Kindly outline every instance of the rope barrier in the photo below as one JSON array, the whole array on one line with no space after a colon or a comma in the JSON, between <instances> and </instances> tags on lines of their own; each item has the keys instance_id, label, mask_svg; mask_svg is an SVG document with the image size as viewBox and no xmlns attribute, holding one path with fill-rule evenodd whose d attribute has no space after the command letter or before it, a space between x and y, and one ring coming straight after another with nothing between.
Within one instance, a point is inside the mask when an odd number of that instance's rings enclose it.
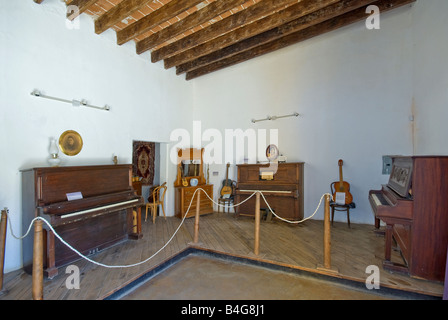
<instances>
[{"instance_id":1,"label":"rope barrier","mask_svg":"<svg viewBox=\"0 0 448 320\"><path fill-rule=\"evenodd\" d=\"M320 208L321 205L326 195L329 195L333 200L333 196L329 193L327 193L323 194L316 209L312 215L299 221L293 220L288 220L277 215L270 206L264 195L262 190L255 190L248 198L237 204L232 204L234 205L229 204L228 206L234 208L240 205L241 205L258 193L259 193L268 207L268 208L272 214L280 220L291 224L299 224L304 222L313 218ZM211 201L215 204L219 206L224 207L227 205L225 204L221 204L213 200L202 188L198 188L202 190L209 199Z\"/></svg>"},{"instance_id":2,"label":"rope barrier","mask_svg":"<svg viewBox=\"0 0 448 320\"><path fill-rule=\"evenodd\" d=\"M124 265L108 265L95 261L84 255L68 243L58 234L50 223L45 219L41 217L37 217L32 220L25 235L21 236L16 236L10 223L10 227L11 235L16 239L20 240L25 238L29 233L34 223L39 220L44 222L48 227L61 242L80 257L96 265L107 268L129 268L141 265L146 263L152 259L158 254L165 249L174 238L180 229L184 222L190 209L193 202L194 197L199 190L206 191L199 187L194 193L192 199L188 208L179 226L174 233L167 243L151 256L145 260L134 264Z\"/></svg>"},{"instance_id":3,"label":"rope barrier","mask_svg":"<svg viewBox=\"0 0 448 320\"><path fill-rule=\"evenodd\" d=\"M36 221L43 221L54 234L62 243L79 256L84 259L96 265L107 268L129 268L138 266L146 263L152 259L162 251L169 245L176 235L184 223L193 202L195 196L197 192L201 191L214 203L218 205L222 205L216 202L209 196L205 190L201 188L197 188L193 194L193 195L187 210L181 222L176 230L169 240L156 252L148 258L140 262L132 264L126 265L108 265L95 261L88 257L84 255L68 243L58 234L50 223L45 219L41 217L37 217L32 220L26 233L22 236L16 236L14 233L11 222L9 225L10 227L11 234L14 238L20 240L24 238L28 235L31 230L31 228ZM267 205L270 211L279 219L285 222L295 224L302 223L312 218L318 211L325 196L331 194L324 194L321 198L319 202L318 206L314 212L311 216L300 221L291 221L278 216L272 209L264 196L263 191L257 190L252 193L249 197L238 204L231 205L234 207L238 206L244 203L257 194L260 194L263 199Z\"/></svg>"}]
</instances>

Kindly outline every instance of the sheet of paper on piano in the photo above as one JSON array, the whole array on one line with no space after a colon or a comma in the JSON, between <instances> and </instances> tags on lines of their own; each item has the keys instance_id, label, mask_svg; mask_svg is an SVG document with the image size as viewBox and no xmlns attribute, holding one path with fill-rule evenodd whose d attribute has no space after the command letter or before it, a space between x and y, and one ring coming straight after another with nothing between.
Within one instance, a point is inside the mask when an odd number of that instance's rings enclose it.
<instances>
[{"instance_id":1,"label":"sheet of paper on piano","mask_svg":"<svg viewBox=\"0 0 448 320\"><path fill-rule=\"evenodd\" d=\"M79 200L79 199L83 199L82 193L80 192L76 192L72 193L68 193L66 194L67 198L68 201Z\"/></svg>"}]
</instances>

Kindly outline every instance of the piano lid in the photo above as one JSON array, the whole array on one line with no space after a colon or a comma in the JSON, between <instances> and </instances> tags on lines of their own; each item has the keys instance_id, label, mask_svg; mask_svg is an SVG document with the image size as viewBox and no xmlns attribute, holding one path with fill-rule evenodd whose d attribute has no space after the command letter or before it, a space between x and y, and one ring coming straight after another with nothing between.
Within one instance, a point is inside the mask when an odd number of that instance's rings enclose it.
<instances>
[{"instance_id":1,"label":"piano lid","mask_svg":"<svg viewBox=\"0 0 448 320\"><path fill-rule=\"evenodd\" d=\"M87 166L59 167L51 167L35 168L25 171L34 174L34 183L36 187L36 206L46 206L55 203L67 201L67 194L80 192L84 199L105 195L129 191L133 191L131 179L132 177L132 165L127 164L125 165L109 165Z\"/></svg>"}]
</instances>

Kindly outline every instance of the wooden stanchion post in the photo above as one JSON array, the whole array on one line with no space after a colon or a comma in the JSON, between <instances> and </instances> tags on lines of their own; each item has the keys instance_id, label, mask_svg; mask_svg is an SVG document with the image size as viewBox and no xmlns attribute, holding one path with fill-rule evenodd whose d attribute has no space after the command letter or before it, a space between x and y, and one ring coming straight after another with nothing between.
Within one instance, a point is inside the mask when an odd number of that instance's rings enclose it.
<instances>
[{"instance_id":1,"label":"wooden stanchion post","mask_svg":"<svg viewBox=\"0 0 448 320\"><path fill-rule=\"evenodd\" d=\"M6 209L1 211L1 215L0 234L0 293L3 289L4 266L5 252L6 239L7 219L7 211Z\"/></svg>"},{"instance_id":2,"label":"wooden stanchion post","mask_svg":"<svg viewBox=\"0 0 448 320\"><path fill-rule=\"evenodd\" d=\"M317 267L318 269L333 273L338 273L337 269L331 267L331 238L330 205L331 195L326 193L325 198L324 221L324 238L323 236L324 244L324 264Z\"/></svg>"},{"instance_id":3,"label":"wooden stanchion post","mask_svg":"<svg viewBox=\"0 0 448 320\"><path fill-rule=\"evenodd\" d=\"M43 300L43 222L40 220L36 220L35 223L34 239L33 254L32 281L32 296L33 300Z\"/></svg>"},{"instance_id":4,"label":"wooden stanchion post","mask_svg":"<svg viewBox=\"0 0 448 320\"><path fill-rule=\"evenodd\" d=\"M197 196L196 214L195 216L194 235L194 244L198 244L199 240L199 228L200 210L200 195L201 191L199 190L198 189Z\"/></svg>"},{"instance_id":5,"label":"wooden stanchion post","mask_svg":"<svg viewBox=\"0 0 448 320\"><path fill-rule=\"evenodd\" d=\"M255 243L254 244L254 253L255 255L259 255L260 235L260 194L258 191L256 194L255 217L255 234L254 239Z\"/></svg>"},{"instance_id":6,"label":"wooden stanchion post","mask_svg":"<svg viewBox=\"0 0 448 320\"><path fill-rule=\"evenodd\" d=\"M325 197L325 201L324 222L324 268L327 269L331 269L331 239L330 218L330 196L327 194Z\"/></svg>"}]
</instances>

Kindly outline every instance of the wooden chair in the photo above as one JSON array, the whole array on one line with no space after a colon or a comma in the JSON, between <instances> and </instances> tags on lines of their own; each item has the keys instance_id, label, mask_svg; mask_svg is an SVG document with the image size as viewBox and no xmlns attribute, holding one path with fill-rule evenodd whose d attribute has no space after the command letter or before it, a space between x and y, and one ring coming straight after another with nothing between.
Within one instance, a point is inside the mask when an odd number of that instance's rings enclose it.
<instances>
[{"instance_id":1,"label":"wooden chair","mask_svg":"<svg viewBox=\"0 0 448 320\"><path fill-rule=\"evenodd\" d=\"M339 204L333 201L330 202L331 212L331 223L333 226L334 219L334 215L335 211L346 211L347 213L347 217L348 227L351 228L350 223L350 209L352 209L356 208L356 204L353 202L349 204ZM335 192L335 184L340 182L338 180L337 182L333 182L330 186L332 196Z\"/></svg>"},{"instance_id":2,"label":"wooden chair","mask_svg":"<svg viewBox=\"0 0 448 320\"><path fill-rule=\"evenodd\" d=\"M145 221L147 221L148 209L148 207L151 211L151 214L153 218L153 223L155 223L155 218L157 214L157 209L159 205L161 206L163 214L166 220L166 217L164 209L164 200L167 188L166 183L166 182L161 185L153 189L152 196L152 200L150 196L147 200L151 200L146 204L146 210Z\"/></svg>"}]
</instances>

